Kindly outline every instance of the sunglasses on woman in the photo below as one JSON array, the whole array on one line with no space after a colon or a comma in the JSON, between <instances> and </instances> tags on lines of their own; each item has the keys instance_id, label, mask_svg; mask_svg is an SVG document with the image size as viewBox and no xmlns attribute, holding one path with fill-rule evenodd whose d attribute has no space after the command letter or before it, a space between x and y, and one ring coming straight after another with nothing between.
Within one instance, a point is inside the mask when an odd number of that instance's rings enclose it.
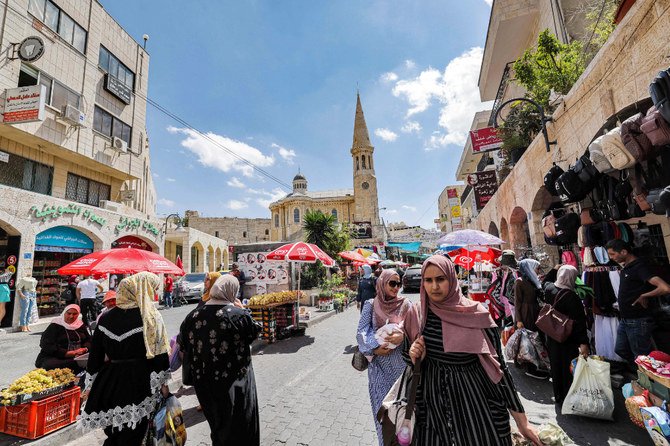
<instances>
[{"instance_id":1,"label":"sunglasses on woman","mask_svg":"<svg viewBox=\"0 0 670 446\"><path fill-rule=\"evenodd\" d=\"M393 288L398 287L398 288L402 286L402 282L392 280L388 282L389 286Z\"/></svg>"}]
</instances>

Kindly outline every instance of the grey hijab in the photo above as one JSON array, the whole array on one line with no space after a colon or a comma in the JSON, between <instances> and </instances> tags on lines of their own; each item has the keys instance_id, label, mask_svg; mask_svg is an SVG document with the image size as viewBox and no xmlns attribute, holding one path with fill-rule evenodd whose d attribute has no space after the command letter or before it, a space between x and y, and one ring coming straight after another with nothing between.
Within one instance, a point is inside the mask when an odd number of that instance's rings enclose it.
<instances>
[{"instance_id":1,"label":"grey hijab","mask_svg":"<svg viewBox=\"0 0 670 446\"><path fill-rule=\"evenodd\" d=\"M531 259L524 259L519 262L519 269L523 278L529 281L533 284L535 288L541 288L541 284L537 275L535 271L540 264L537 260Z\"/></svg>"},{"instance_id":2,"label":"grey hijab","mask_svg":"<svg viewBox=\"0 0 670 446\"><path fill-rule=\"evenodd\" d=\"M228 274L218 278L210 290L209 297L210 295L210 301L213 300L225 303L234 303L239 290L239 281L235 276Z\"/></svg>"}]
</instances>

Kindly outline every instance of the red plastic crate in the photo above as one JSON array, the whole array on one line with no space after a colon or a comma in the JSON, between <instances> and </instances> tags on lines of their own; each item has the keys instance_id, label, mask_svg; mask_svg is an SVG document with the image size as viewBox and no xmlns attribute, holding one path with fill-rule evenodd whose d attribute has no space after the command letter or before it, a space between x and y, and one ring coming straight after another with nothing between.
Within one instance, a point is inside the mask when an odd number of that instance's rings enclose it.
<instances>
[{"instance_id":1,"label":"red plastic crate","mask_svg":"<svg viewBox=\"0 0 670 446\"><path fill-rule=\"evenodd\" d=\"M66 426L76 421L80 408L81 390L78 386L74 387L63 392L40 400L14 406L0 407L0 432L10 435L30 439L35 439Z\"/></svg>"}]
</instances>

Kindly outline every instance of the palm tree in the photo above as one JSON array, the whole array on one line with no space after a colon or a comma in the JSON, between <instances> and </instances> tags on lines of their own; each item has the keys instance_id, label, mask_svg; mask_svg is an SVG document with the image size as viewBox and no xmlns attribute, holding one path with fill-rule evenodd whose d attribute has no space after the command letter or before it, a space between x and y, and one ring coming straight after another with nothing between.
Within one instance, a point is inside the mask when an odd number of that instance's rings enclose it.
<instances>
[{"instance_id":1,"label":"palm tree","mask_svg":"<svg viewBox=\"0 0 670 446\"><path fill-rule=\"evenodd\" d=\"M305 242L315 244L333 258L340 252L346 249L349 241L346 232L339 229L334 216L330 214L325 214L319 210L310 210L305 213L303 223Z\"/></svg>"}]
</instances>

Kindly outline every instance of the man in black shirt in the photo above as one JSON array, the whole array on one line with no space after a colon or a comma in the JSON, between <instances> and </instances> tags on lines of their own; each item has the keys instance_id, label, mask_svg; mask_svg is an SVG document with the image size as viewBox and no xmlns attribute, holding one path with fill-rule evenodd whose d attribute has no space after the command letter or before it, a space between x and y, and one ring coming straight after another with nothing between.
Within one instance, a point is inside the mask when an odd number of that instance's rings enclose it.
<instances>
[{"instance_id":1,"label":"man in black shirt","mask_svg":"<svg viewBox=\"0 0 670 446\"><path fill-rule=\"evenodd\" d=\"M621 320L618 328L615 352L634 366L634 359L640 355L648 355L654 348L652 333L654 326L653 313L659 309L658 297L670 294L670 286L661 278L653 274L644 262L632 253L632 247L622 240L612 240L606 245L610 259L624 266L620 275L620 285L617 299Z\"/></svg>"}]
</instances>

